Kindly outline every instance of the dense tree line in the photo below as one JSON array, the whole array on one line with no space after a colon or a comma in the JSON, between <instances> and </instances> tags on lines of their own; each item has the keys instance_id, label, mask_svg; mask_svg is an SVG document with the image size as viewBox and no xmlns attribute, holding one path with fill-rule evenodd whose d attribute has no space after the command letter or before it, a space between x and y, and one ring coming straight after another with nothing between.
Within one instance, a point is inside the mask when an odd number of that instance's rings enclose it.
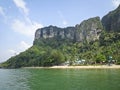
<instances>
[{"instance_id":1,"label":"dense tree line","mask_svg":"<svg viewBox=\"0 0 120 90\"><path fill-rule=\"evenodd\" d=\"M54 38L45 40L47 39L39 40L41 39L34 41L34 45L30 48L24 52L23 52L18 55L12 57L8 60L0 65L2 66L0 67L11 68L16 68L34 66L50 66L63 64L64 62L69 61L71 66L77 59L81 60L82 59L86 60L86 64L100 64L104 62L108 62L109 56L110 56L114 57L111 59L117 60L116 64L120 64L120 33L110 33L102 32L102 33L99 40L94 41L90 42L78 42L70 41L66 39L62 40L64 39Z\"/></svg>"}]
</instances>

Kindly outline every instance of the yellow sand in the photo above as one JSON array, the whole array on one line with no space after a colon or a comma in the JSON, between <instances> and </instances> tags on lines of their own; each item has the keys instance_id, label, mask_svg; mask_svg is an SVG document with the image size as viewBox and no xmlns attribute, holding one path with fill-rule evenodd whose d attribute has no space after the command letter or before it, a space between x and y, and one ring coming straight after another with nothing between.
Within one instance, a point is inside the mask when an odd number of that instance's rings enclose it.
<instances>
[{"instance_id":1,"label":"yellow sand","mask_svg":"<svg viewBox=\"0 0 120 90\"><path fill-rule=\"evenodd\" d=\"M59 69L67 69L72 68L75 69L73 68L82 69L120 69L120 65L110 65L112 66L104 65L100 65L98 66L59 66L45 67L23 67L26 68L46 68Z\"/></svg>"}]
</instances>

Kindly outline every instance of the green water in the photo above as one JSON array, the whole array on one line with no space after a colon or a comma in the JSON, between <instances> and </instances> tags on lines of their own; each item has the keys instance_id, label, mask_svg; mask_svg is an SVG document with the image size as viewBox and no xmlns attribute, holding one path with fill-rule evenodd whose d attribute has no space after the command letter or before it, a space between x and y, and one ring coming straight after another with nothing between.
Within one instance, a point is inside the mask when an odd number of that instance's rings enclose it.
<instances>
[{"instance_id":1,"label":"green water","mask_svg":"<svg viewBox=\"0 0 120 90\"><path fill-rule=\"evenodd\" d=\"M0 69L0 90L120 90L120 70L118 69L96 69L92 70L80 69Z\"/></svg>"}]
</instances>

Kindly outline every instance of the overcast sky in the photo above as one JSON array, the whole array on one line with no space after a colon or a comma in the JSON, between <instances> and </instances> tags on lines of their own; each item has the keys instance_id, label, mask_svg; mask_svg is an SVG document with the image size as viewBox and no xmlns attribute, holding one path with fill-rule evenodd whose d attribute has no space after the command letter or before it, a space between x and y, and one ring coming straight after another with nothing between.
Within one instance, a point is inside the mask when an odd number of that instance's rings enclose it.
<instances>
[{"instance_id":1,"label":"overcast sky","mask_svg":"<svg viewBox=\"0 0 120 90\"><path fill-rule=\"evenodd\" d=\"M76 24L80 24L82 21L91 17L100 16L100 18L101 18L110 11L113 10L119 5L120 1L120 0L0 0L0 62L6 61L9 58L27 49L31 46L32 46L34 38L34 34L37 28L39 28L47 26L52 25L60 27L75 26Z\"/></svg>"}]
</instances>

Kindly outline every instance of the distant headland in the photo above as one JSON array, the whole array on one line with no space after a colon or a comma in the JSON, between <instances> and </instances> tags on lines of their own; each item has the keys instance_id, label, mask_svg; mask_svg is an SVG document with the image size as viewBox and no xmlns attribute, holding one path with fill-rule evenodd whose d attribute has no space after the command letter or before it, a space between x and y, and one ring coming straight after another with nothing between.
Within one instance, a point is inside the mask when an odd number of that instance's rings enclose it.
<instances>
[{"instance_id":1,"label":"distant headland","mask_svg":"<svg viewBox=\"0 0 120 90\"><path fill-rule=\"evenodd\" d=\"M110 12L101 19L100 20L99 16L87 19L80 23L72 27L61 28L54 26L51 25L47 27L41 28L36 30L34 42L33 40L33 46L26 50L27 51L22 52L18 55L12 57L6 61L0 64L1 69L2 68L12 68L31 67L45 67L54 66L50 68L54 68L101 68L119 68L120 66L113 66L109 67L107 66L103 66L104 65L108 64L112 64L119 65L120 63L120 5L118 8ZM67 66L58 66L56 67L56 65L70 65L69 67ZM94 66L95 65L102 65L102 66ZM78 66L80 65L87 65L85 66ZM94 65L92 66L86 66L88 65ZM79 65L77 66L73 67L75 66L73 65Z\"/></svg>"}]
</instances>

